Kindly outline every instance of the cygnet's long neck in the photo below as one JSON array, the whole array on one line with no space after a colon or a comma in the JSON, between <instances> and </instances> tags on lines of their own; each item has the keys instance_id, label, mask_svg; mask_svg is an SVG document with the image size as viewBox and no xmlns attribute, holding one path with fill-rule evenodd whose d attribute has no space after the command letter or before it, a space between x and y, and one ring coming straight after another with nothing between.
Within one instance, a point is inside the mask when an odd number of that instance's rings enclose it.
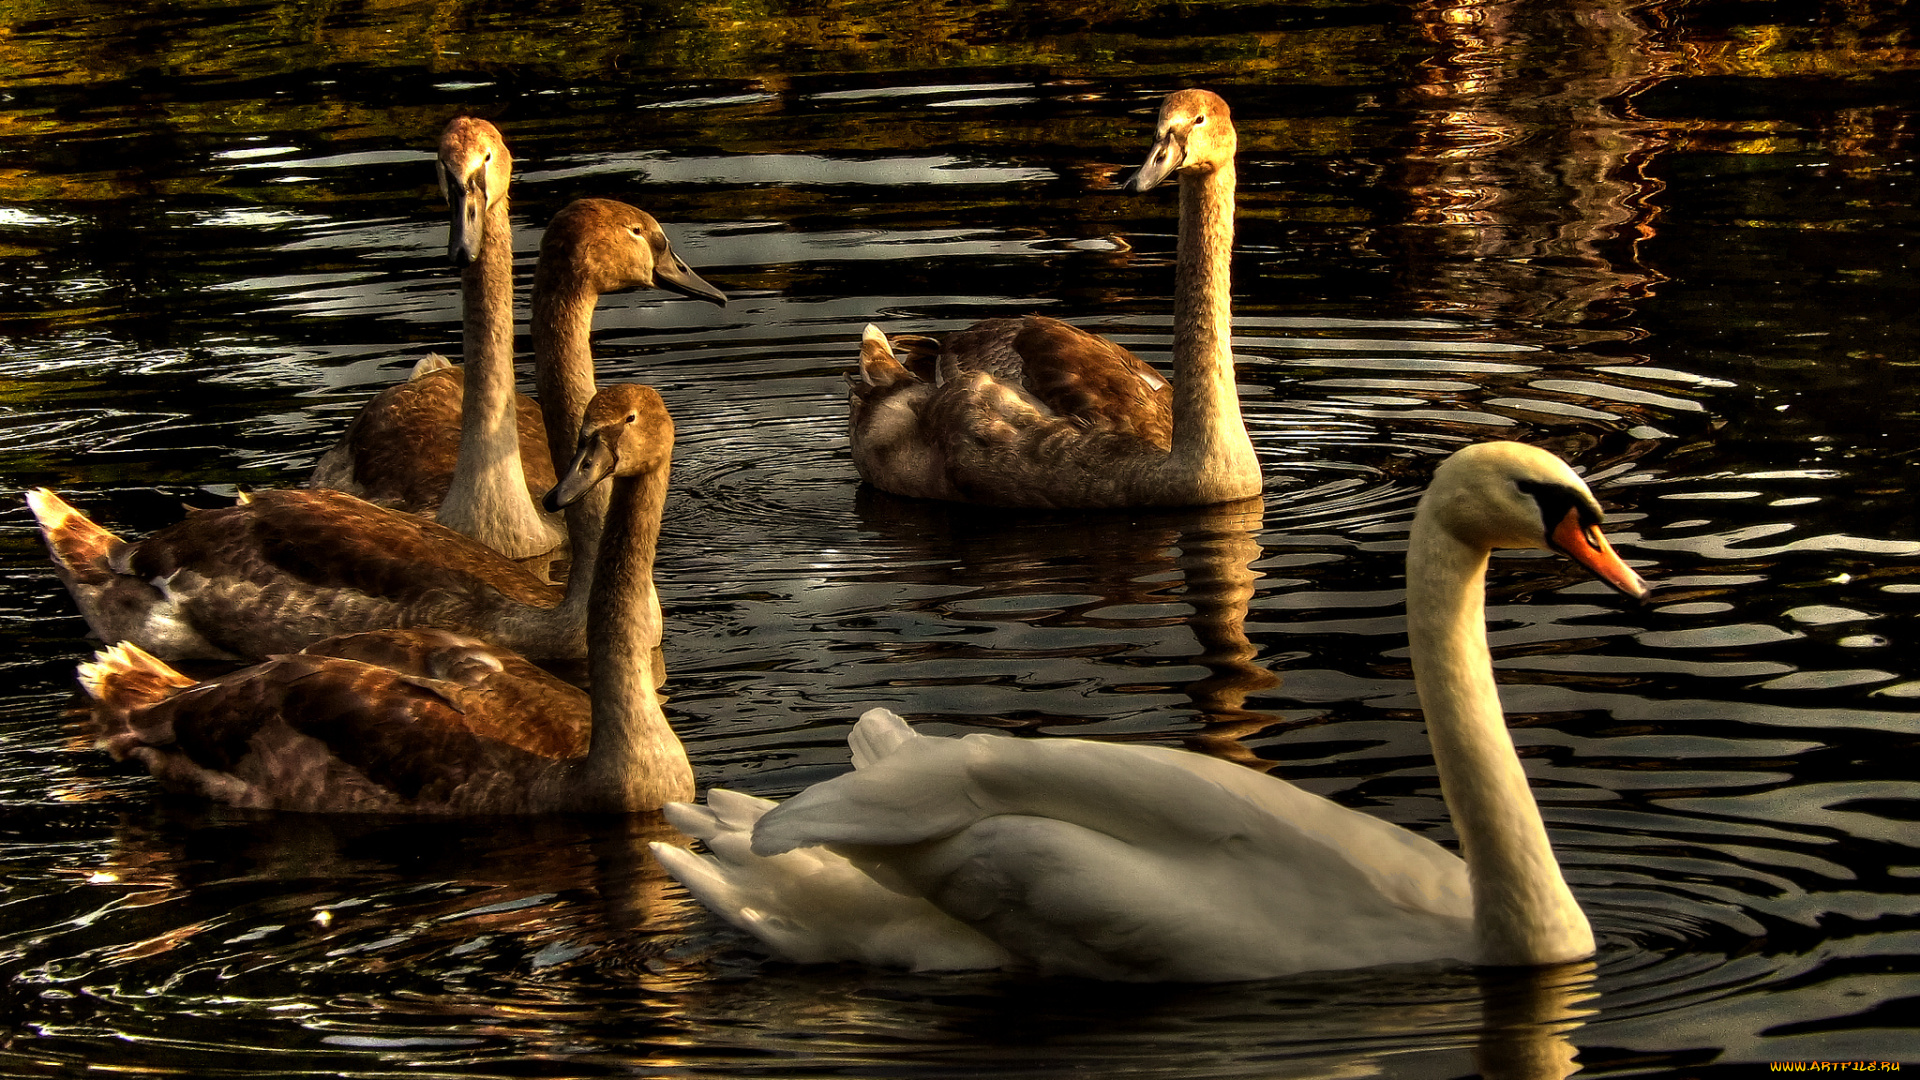
<instances>
[{"instance_id":1,"label":"cygnet's long neck","mask_svg":"<svg viewBox=\"0 0 1920 1080\"><path fill-rule=\"evenodd\" d=\"M1173 335L1174 427L1169 465L1172 475L1191 477L1201 501L1215 502L1255 495L1261 491L1260 470L1240 412L1231 348L1231 256L1234 234L1236 172L1231 158L1212 171L1182 174L1179 185L1179 213Z\"/></svg>"},{"instance_id":2,"label":"cygnet's long neck","mask_svg":"<svg viewBox=\"0 0 1920 1080\"><path fill-rule=\"evenodd\" d=\"M596 388L590 344L591 322L598 295L567 274L556 270L544 259L536 272L531 308L531 332L540 404L557 472L564 472L573 455L586 406ZM565 601L550 613L556 621L578 628L585 625L612 485L602 483L596 486L566 509L570 565Z\"/></svg>"},{"instance_id":3,"label":"cygnet's long neck","mask_svg":"<svg viewBox=\"0 0 1920 1080\"><path fill-rule=\"evenodd\" d=\"M1414 672L1444 796L1458 836L1471 881L1479 964L1530 965L1569 961L1590 955L1595 947L1590 926L1563 877L1505 721L1493 673L1485 626L1485 577L1489 552L1462 543L1423 513L1416 515L1407 561L1407 617Z\"/></svg>"},{"instance_id":4,"label":"cygnet's long neck","mask_svg":"<svg viewBox=\"0 0 1920 1080\"><path fill-rule=\"evenodd\" d=\"M519 448L514 388L511 225L507 200L504 195L487 206L479 256L462 271L464 382L461 443L448 493L436 515L438 521L512 557L521 559L553 549L560 537L529 496Z\"/></svg>"},{"instance_id":5,"label":"cygnet's long neck","mask_svg":"<svg viewBox=\"0 0 1920 1080\"><path fill-rule=\"evenodd\" d=\"M691 800L695 791L690 761L660 708L651 654L660 637L659 611L652 574L669 474L663 461L661 468L596 486L600 490L611 488L605 529L593 576L595 583L588 610L589 664L592 727L587 757L557 766L542 786L543 797L572 811L611 812L657 809L666 802Z\"/></svg>"},{"instance_id":6,"label":"cygnet's long neck","mask_svg":"<svg viewBox=\"0 0 1920 1080\"><path fill-rule=\"evenodd\" d=\"M530 314L537 391L556 472L564 472L575 451L582 420L597 387L590 341L593 315L598 301L598 293L580 281L574 268L563 258L543 258L536 267Z\"/></svg>"}]
</instances>

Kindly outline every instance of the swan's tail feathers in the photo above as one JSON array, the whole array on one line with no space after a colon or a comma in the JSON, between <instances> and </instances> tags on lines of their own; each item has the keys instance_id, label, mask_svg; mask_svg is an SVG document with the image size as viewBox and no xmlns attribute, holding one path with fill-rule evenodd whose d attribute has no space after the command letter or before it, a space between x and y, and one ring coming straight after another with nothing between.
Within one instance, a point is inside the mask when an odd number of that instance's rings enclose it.
<instances>
[{"instance_id":1,"label":"swan's tail feathers","mask_svg":"<svg viewBox=\"0 0 1920 1080\"><path fill-rule=\"evenodd\" d=\"M860 355L860 383L879 389L889 388L914 378L896 357L884 333L875 324L867 324L863 332Z\"/></svg>"},{"instance_id":2,"label":"swan's tail feathers","mask_svg":"<svg viewBox=\"0 0 1920 1080\"><path fill-rule=\"evenodd\" d=\"M120 760L128 756L130 751L151 741L152 733L135 733L134 717L197 683L130 641L102 649L92 661L80 663L78 670L80 686L93 701L98 745Z\"/></svg>"},{"instance_id":3,"label":"swan's tail feathers","mask_svg":"<svg viewBox=\"0 0 1920 1080\"><path fill-rule=\"evenodd\" d=\"M417 380L438 371L449 369L454 366L450 360L441 354L429 352L416 362L409 377L409 381Z\"/></svg>"},{"instance_id":4,"label":"swan's tail feathers","mask_svg":"<svg viewBox=\"0 0 1920 1080\"><path fill-rule=\"evenodd\" d=\"M783 959L800 963L847 961L924 970L958 970L1001 967L1010 961L1005 951L973 929L949 917L924 899L889 891L831 850L814 849L761 858L751 852L751 830L774 803L724 790L712 790L705 805L671 804L664 808L668 822L703 841L711 853L705 857L663 842L650 845L661 864L699 901Z\"/></svg>"},{"instance_id":5,"label":"swan's tail feathers","mask_svg":"<svg viewBox=\"0 0 1920 1080\"><path fill-rule=\"evenodd\" d=\"M939 339L924 335L908 334L897 334L889 339L895 358L915 377L924 382L936 382L938 377L938 360L942 350L942 343Z\"/></svg>"},{"instance_id":6,"label":"swan's tail feathers","mask_svg":"<svg viewBox=\"0 0 1920 1080\"><path fill-rule=\"evenodd\" d=\"M236 654L210 642L165 592L171 576L148 577L133 569L143 545L131 544L100 527L46 488L27 492L27 502L37 519L57 575L69 592L93 635L106 642L137 640L155 654L171 658L240 659Z\"/></svg>"},{"instance_id":7,"label":"swan's tail feathers","mask_svg":"<svg viewBox=\"0 0 1920 1080\"><path fill-rule=\"evenodd\" d=\"M196 680L177 671L133 642L124 642L102 649L93 660L79 665L79 677L83 690L96 701L140 701L144 704L170 697L176 691L196 684Z\"/></svg>"},{"instance_id":8,"label":"swan's tail feathers","mask_svg":"<svg viewBox=\"0 0 1920 1080\"><path fill-rule=\"evenodd\" d=\"M57 570L68 585L104 586L115 578L111 565L113 557L126 546L123 540L93 522L49 489L37 488L26 492L26 501L39 523L41 533Z\"/></svg>"},{"instance_id":9,"label":"swan's tail feathers","mask_svg":"<svg viewBox=\"0 0 1920 1080\"><path fill-rule=\"evenodd\" d=\"M854 769L864 768L890 755L917 736L903 719L889 710L882 708L873 708L864 713L849 736L849 741Z\"/></svg>"},{"instance_id":10,"label":"swan's tail feathers","mask_svg":"<svg viewBox=\"0 0 1920 1080\"><path fill-rule=\"evenodd\" d=\"M777 805L771 801L724 789L711 789L705 805L690 803L668 803L661 809L669 824L682 832L711 845L722 837L733 835L748 836L760 817Z\"/></svg>"}]
</instances>

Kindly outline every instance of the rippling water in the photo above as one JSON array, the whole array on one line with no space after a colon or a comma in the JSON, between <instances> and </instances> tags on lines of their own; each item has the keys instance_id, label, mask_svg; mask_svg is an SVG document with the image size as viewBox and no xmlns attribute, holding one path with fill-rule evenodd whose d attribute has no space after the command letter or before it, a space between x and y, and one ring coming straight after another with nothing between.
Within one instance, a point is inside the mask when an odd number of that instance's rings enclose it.
<instances>
[{"instance_id":1,"label":"rippling water","mask_svg":"<svg viewBox=\"0 0 1920 1080\"><path fill-rule=\"evenodd\" d=\"M1451 843L1405 657L1400 561L1413 502L1433 461L1461 443L1495 435L1549 444L1585 471L1612 512L1611 537L1659 590L1637 609L1552 558L1497 559L1488 612L1510 718L1562 861L1603 942L1594 964L1528 974L1427 966L1218 987L1113 987L989 974L941 977L774 965L691 903L644 854L658 820L436 823L244 814L173 801L89 748L71 673L91 648L17 501L1 509L0 1073L391 1076L1553 1076L1572 1054L1590 1074L1715 1073L1771 1060L1919 1060L1919 737L1920 515L1916 515L1916 45L1910 4L1559 3L645 6L215 4L140 16L106 4L0 4L0 460L10 490L44 483L133 535L249 487L297 482L362 401L428 349L457 350L459 316L428 152L444 119L465 108L496 118L512 142L523 289L541 223L573 196L621 197L658 214L687 260L736 298L725 310L651 293L607 297L595 333L602 375L658 386L680 430L659 568L669 622L670 711L701 781L779 797L845 769L851 719L882 703L932 728L1151 741L1227 756ZM1119 194L1164 90L1200 81L1230 98L1242 136L1235 354L1268 492L1253 506L1113 515L1005 514L900 501L859 487L846 456L844 382L863 322L926 332L1035 309L1097 327L1159 364L1169 355L1173 199Z\"/></svg>"}]
</instances>

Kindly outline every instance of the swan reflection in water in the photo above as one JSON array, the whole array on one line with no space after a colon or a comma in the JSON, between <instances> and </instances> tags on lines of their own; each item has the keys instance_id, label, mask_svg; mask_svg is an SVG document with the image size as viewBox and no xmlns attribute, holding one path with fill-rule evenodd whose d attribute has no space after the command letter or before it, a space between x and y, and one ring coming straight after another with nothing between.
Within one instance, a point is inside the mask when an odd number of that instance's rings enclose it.
<instances>
[{"instance_id":1,"label":"swan reflection in water","mask_svg":"<svg viewBox=\"0 0 1920 1080\"><path fill-rule=\"evenodd\" d=\"M1257 661L1259 649L1246 635L1245 624L1258 581L1264 504L1258 497L1204 507L1095 514L1014 514L899 498L862 487L856 505L862 530L889 542L885 583L950 588L927 599L897 598L891 611L943 624L941 633L907 634L888 644L888 662L909 665L946 655L980 661L983 670L1013 667L1037 679L1064 680L1077 659L1096 666L1098 704L1116 703L1130 712L1177 707L1175 693L1185 698L1200 726L1185 737L1188 745L1262 769L1272 768L1239 742L1295 718L1248 707L1249 697L1279 686L1283 677ZM1085 722L1086 695L1073 695L1081 715L1050 711L1032 723L1070 725ZM1026 723L969 714L967 723ZM1189 665L1206 674L1180 681ZM981 631L956 637L955 625ZM1022 695L1053 703L1057 695Z\"/></svg>"}]
</instances>

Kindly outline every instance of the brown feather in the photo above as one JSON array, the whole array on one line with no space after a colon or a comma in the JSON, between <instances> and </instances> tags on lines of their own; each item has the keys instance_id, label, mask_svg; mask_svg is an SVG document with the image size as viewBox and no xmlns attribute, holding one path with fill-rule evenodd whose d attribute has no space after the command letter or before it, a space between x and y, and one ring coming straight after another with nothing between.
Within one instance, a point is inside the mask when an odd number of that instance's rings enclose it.
<instances>
[{"instance_id":1,"label":"brown feather","mask_svg":"<svg viewBox=\"0 0 1920 1080\"><path fill-rule=\"evenodd\" d=\"M342 492L299 489L259 491L233 507L192 511L181 521L139 541L108 549L94 543L87 563L55 562L96 632L109 641L136 640L150 651L176 658L258 658L299 649L333 634L405 625L473 632L487 629L517 609L555 607L566 595L519 564L451 530L412 515L373 506ZM559 645L558 655L580 655L583 638Z\"/></svg>"},{"instance_id":2,"label":"brown feather","mask_svg":"<svg viewBox=\"0 0 1920 1080\"><path fill-rule=\"evenodd\" d=\"M388 388L371 400L349 425L340 442L317 467L309 486L345 491L377 505L430 516L446 498L459 452L465 369L447 366ZM521 460L530 497L537 502L556 482L544 422L537 402L526 394L515 394L515 405Z\"/></svg>"},{"instance_id":3,"label":"brown feather","mask_svg":"<svg viewBox=\"0 0 1920 1080\"><path fill-rule=\"evenodd\" d=\"M35 489L28 492L26 498L41 525L41 532L57 574L70 589L76 584L100 588L110 583L115 576L110 566L125 547L124 541L78 512L48 489Z\"/></svg>"},{"instance_id":4,"label":"brown feather","mask_svg":"<svg viewBox=\"0 0 1920 1080\"><path fill-rule=\"evenodd\" d=\"M987 320L945 336L928 378L921 339L887 339L871 325L862 336L862 375L850 386L850 443L855 467L865 481L894 494L1004 506L1078 508L1203 505L1251 497L1263 487L1260 467L1240 412L1231 348L1230 282L1236 139L1225 102L1205 90L1172 93L1163 101L1149 158L1126 186L1139 192L1180 174L1180 225L1175 287L1173 361L1178 387L1120 345L1057 320L1035 315Z\"/></svg>"},{"instance_id":5,"label":"brown feather","mask_svg":"<svg viewBox=\"0 0 1920 1080\"><path fill-rule=\"evenodd\" d=\"M551 606L560 595L512 561L438 524L374 506L340 492L275 489L253 493L246 502L225 508L192 511L184 520L124 548L124 572L150 580L193 569L232 574L266 588L288 582L288 587L351 591L395 600L435 594L463 594L484 586L526 605Z\"/></svg>"},{"instance_id":6,"label":"brown feather","mask_svg":"<svg viewBox=\"0 0 1920 1080\"><path fill-rule=\"evenodd\" d=\"M463 687L459 700L465 725L474 733L540 756L564 759L586 754L591 727L590 702L585 692L509 650L499 649L478 640L434 629L410 631L382 631L333 637L302 651L309 655L326 655L381 667L412 677Z\"/></svg>"},{"instance_id":7,"label":"brown feather","mask_svg":"<svg viewBox=\"0 0 1920 1080\"><path fill-rule=\"evenodd\" d=\"M940 340L929 336L910 334L896 334L887 340L898 362L917 378L930 383L936 381L938 374L937 366L941 348Z\"/></svg>"},{"instance_id":8,"label":"brown feather","mask_svg":"<svg viewBox=\"0 0 1920 1080\"><path fill-rule=\"evenodd\" d=\"M1170 443L1172 423L1172 392L1167 380L1126 349L1104 338L1049 317L1034 316L983 321L946 337L938 359L939 381L943 384L969 372L982 372L999 382L1025 390L1055 414L1075 420L1084 427L1133 432L1165 449Z\"/></svg>"},{"instance_id":9,"label":"brown feather","mask_svg":"<svg viewBox=\"0 0 1920 1080\"><path fill-rule=\"evenodd\" d=\"M510 733L496 704L495 683L513 681L502 672L476 686L436 684L407 673L339 657L301 653L281 657L195 686L141 709L95 708L101 744L119 756L143 761L166 787L247 807L313 811L457 812L476 802L509 813L526 798L513 790L554 764L556 755L530 750L498 736ZM579 747L588 725L585 695L574 689Z\"/></svg>"},{"instance_id":10,"label":"brown feather","mask_svg":"<svg viewBox=\"0 0 1920 1080\"><path fill-rule=\"evenodd\" d=\"M1051 318L1030 316L1020 321L1012 340L1012 351L1019 356L1026 389L1060 416L1071 418L1084 427L1134 435L1164 451L1170 447L1172 434L1172 389L1167 380L1129 351L1107 339Z\"/></svg>"},{"instance_id":11,"label":"brown feather","mask_svg":"<svg viewBox=\"0 0 1920 1080\"><path fill-rule=\"evenodd\" d=\"M658 706L657 678L646 660L661 631L651 571L670 469L673 427L657 392L625 384L601 390L586 410L579 454L556 489L576 501L606 482L605 542L596 554L590 607L592 698L510 652L474 638L433 630L391 630L340 636L197 685L130 643L109 647L79 669L82 686L92 698L99 745L119 757L141 761L167 787L241 806L290 810L479 813L644 810L693 796L692 766Z\"/></svg>"}]
</instances>

